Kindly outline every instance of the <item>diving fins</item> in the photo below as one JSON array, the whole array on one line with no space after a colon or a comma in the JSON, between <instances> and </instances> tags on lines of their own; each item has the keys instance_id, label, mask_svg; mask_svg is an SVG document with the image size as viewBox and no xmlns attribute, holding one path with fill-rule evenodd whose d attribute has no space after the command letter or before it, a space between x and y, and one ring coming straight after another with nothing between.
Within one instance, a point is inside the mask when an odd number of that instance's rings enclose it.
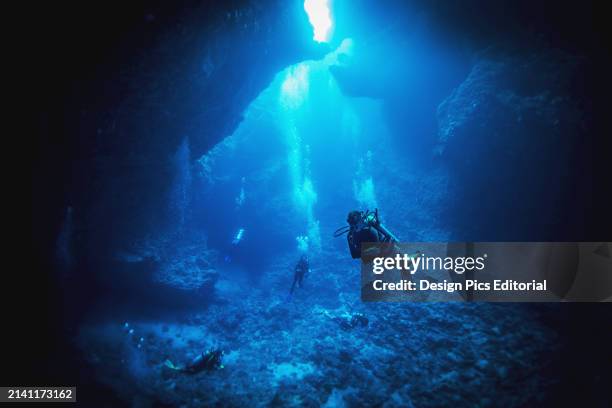
<instances>
[{"instance_id":1,"label":"diving fins","mask_svg":"<svg viewBox=\"0 0 612 408\"><path fill-rule=\"evenodd\" d=\"M182 371L183 369L174 365L171 361L167 359L164 363L164 365L170 369L177 371Z\"/></svg>"}]
</instances>

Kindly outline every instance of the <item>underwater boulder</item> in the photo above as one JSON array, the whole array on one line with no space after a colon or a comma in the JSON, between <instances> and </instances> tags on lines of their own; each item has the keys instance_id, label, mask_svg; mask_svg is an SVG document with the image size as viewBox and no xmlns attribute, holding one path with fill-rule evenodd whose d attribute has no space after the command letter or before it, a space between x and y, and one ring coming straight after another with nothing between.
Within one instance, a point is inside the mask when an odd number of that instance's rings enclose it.
<instances>
[{"instance_id":1,"label":"underwater boulder","mask_svg":"<svg viewBox=\"0 0 612 408\"><path fill-rule=\"evenodd\" d=\"M105 262L100 271L96 273L98 284L105 288L111 296L121 299L133 298L143 307L147 305L156 306L163 304L169 307L190 304L204 297L211 298L215 289L215 285L219 277L217 269L218 252L207 248L206 237L190 236L181 238L175 234L161 236L155 239L151 238L141 241L128 251L118 252L110 262Z\"/></svg>"},{"instance_id":2,"label":"underwater boulder","mask_svg":"<svg viewBox=\"0 0 612 408\"><path fill-rule=\"evenodd\" d=\"M78 79L68 75L58 88L62 92L49 97L48 117L58 117L46 131L64 135L65 146L60 149L52 143L42 149L53 153L42 156L39 168L53 170L35 173L37 192L45 200L35 200L36 212L54 214L48 223L51 229L59 230L68 196L80 218L87 221L80 232L83 251L91 254L112 253L139 238L177 224L176 211L168 211L168 196L176 196L176 168L172 155L188 138L189 148L182 165L186 167L234 130L242 120L245 107L265 88L279 70L291 63L320 56L324 53L296 28L292 2L270 1L264 5L242 2L164 3L156 17L166 22L159 25L155 18L136 21L125 41L115 45L116 36L100 34L114 25L106 24L93 32L96 38L108 38L107 50L98 49L88 58L77 58L74 65L83 64L93 73ZM59 41L69 60L79 53L67 42ZM179 206L179 211L186 212L185 206Z\"/></svg>"},{"instance_id":3,"label":"underwater boulder","mask_svg":"<svg viewBox=\"0 0 612 408\"><path fill-rule=\"evenodd\" d=\"M217 257L216 251L206 250L203 254L187 256L170 260L162 264L155 276L156 281L165 285L176 288L189 291L194 291L202 293L208 293L212 291L219 277L219 273L213 266L214 261Z\"/></svg>"}]
</instances>

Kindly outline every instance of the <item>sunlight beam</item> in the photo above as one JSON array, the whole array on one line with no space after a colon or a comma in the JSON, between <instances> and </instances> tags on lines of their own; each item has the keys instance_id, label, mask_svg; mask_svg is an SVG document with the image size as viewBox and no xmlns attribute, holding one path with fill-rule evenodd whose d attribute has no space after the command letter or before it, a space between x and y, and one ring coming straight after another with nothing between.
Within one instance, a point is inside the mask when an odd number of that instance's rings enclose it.
<instances>
[{"instance_id":1,"label":"sunlight beam","mask_svg":"<svg viewBox=\"0 0 612 408\"><path fill-rule=\"evenodd\" d=\"M332 26L332 22L329 4L329 0L304 0L304 9L308 16L311 25L312 25L314 33L313 37L314 41L321 43L325 43L329 41Z\"/></svg>"}]
</instances>

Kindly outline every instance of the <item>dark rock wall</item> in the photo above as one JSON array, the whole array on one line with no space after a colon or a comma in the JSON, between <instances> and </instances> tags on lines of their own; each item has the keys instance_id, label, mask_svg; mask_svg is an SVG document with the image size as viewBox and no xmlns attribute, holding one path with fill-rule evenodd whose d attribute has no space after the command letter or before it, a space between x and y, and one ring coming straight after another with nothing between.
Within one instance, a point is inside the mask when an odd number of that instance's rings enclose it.
<instances>
[{"instance_id":1,"label":"dark rock wall","mask_svg":"<svg viewBox=\"0 0 612 408\"><path fill-rule=\"evenodd\" d=\"M322 53L303 33L299 23L308 24L299 2L208 2L183 1L179 2L143 2L126 7L110 4L85 6L67 5L47 10L40 22L41 30L49 28L49 37L38 40L42 55L49 59L49 69L41 75L41 136L34 161L34 231L44 251L51 248L67 206L73 206L76 235L81 256L104 257L118 247L129 245L135 239L171 226L167 206L176 170L172 158L181 143L187 139L192 158L198 158L235 128L245 107L269 82L277 71L294 62L316 56ZM65 23L66 32L57 30L56 23Z\"/></svg>"},{"instance_id":2,"label":"dark rock wall","mask_svg":"<svg viewBox=\"0 0 612 408\"><path fill-rule=\"evenodd\" d=\"M591 76L601 70L603 37L597 27L593 5L574 6L552 2L503 1L495 4L473 0L462 3L386 1L383 6L364 1L337 4L336 37L352 36L367 47L364 59L334 73L346 94L384 99L392 133L398 133L397 144L416 153L411 161L427 172L437 156L452 178L448 218L451 228L482 239L585 238L588 230L601 230L599 219L584 220L579 217L589 205L604 213L607 201L594 197L604 177L607 139L594 129L593 90L599 86ZM135 2L129 9L112 3L86 6L67 5L40 10L35 21L39 33L34 48L44 67L34 82L39 91L40 135L33 156L33 221L36 247L47 259L54 246L68 205L72 208L74 248L82 257L103 257L143 236L174 226L168 208L177 169L174 158L181 142L188 145L191 160L199 157L236 127L244 109L280 69L298 61L322 55L327 50L312 43L301 2L183 2ZM467 226L475 210L486 217L489 227L491 218L512 220L509 228L495 230L484 225ZM496 192L476 210L468 201L493 185ZM565 231L556 227L568 213L574 217ZM568 197L590 198L584 202L559 205ZM491 178L483 178L499 160L503 164ZM532 197L517 208L511 197ZM468 144L479 150L466 155L461 146Z\"/></svg>"},{"instance_id":3,"label":"dark rock wall","mask_svg":"<svg viewBox=\"0 0 612 408\"><path fill-rule=\"evenodd\" d=\"M169 200L178 169L175 158L181 144L187 139L191 159L197 158L234 129L247 105L284 66L323 54L307 34L309 27L300 2L271 1L257 2L236 0L222 2L182 0L176 1L94 2L71 2L38 4L24 14L23 23L31 35L22 47L29 58L19 63L34 68L35 72L28 80L33 92L28 95L38 131L31 148L32 172L32 252L27 258L33 272L27 275L27 298L42 304L40 319L49 327L30 327L27 322L18 322L21 332L51 333L43 345L34 335L29 359L36 366L59 347L66 347L64 329L72 326L73 317L85 310L91 301L101 296L106 285L118 287L117 276L131 274L134 279L126 279L145 291L120 293L123 299L143 297L154 266L147 262L117 264L112 255L118 249L129 247L134 241L169 229L173 220ZM70 259L70 271L61 271L68 263L57 263L58 236L62 246L62 259ZM20 364L25 372L32 373L27 361ZM148 296L163 298L158 292ZM70 226L65 225L70 211Z\"/></svg>"},{"instance_id":4,"label":"dark rock wall","mask_svg":"<svg viewBox=\"0 0 612 408\"><path fill-rule=\"evenodd\" d=\"M580 236L580 227L584 222L584 205L589 199L589 174L582 159L584 141L588 136L588 114L570 94L571 86L582 78L584 60L559 52L543 52L536 54L510 57L478 55L467 78L438 107L439 142L435 148L441 164L447 168L450 180L446 222L456 239L479 240L550 240L575 239Z\"/></svg>"},{"instance_id":5,"label":"dark rock wall","mask_svg":"<svg viewBox=\"0 0 612 408\"><path fill-rule=\"evenodd\" d=\"M338 3L336 37L352 36L364 48L360 58L332 72L345 94L382 99L396 145L410 153L408 161L425 186L442 168L448 175L448 191L441 222L456 239L502 240L603 239L609 232L608 201L605 196L608 137L595 123L597 74L604 69L603 37L597 29L592 5L577 8L546 1L540 3L503 1L494 5L473 0L460 3L388 1L383 6L365 1ZM44 68L34 82L39 92L40 133L33 155L33 226L35 250L43 264L53 257L67 209L71 207L69 253L73 267L109 258L114 251L131 246L137 240L185 225L189 204L190 165L237 127L245 108L282 68L298 61L321 56L327 49L312 42L301 2L234 2L215 3L184 1L172 3L134 3L129 9L116 5L50 7L37 13L36 52ZM184 201L177 206L170 201L178 196Z\"/></svg>"},{"instance_id":6,"label":"dark rock wall","mask_svg":"<svg viewBox=\"0 0 612 408\"><path fill-rule=\"evenodd\" d=\"M464 2L395 2L377 18L350 10L360 23L357 35L369 45L364 60L335 69L333 73L347 94L382 98L387 104L386 112L398 146L405 151L406 161L414 164L413 171L425 184L437 189L429 175L443 168L448 176L448 185L441 222L456 240L609 240L612 223L607 209L611 206L606 153L611 148L603 113L609 81L605 68L609 62L609 53L595 5L549 2L503 1L491 3L469 0ZM378 69L376 63L382 61L395 63L396 69ZM372 6L366 1L361 1L362 11Z\"/></svg>"}]
</instances>

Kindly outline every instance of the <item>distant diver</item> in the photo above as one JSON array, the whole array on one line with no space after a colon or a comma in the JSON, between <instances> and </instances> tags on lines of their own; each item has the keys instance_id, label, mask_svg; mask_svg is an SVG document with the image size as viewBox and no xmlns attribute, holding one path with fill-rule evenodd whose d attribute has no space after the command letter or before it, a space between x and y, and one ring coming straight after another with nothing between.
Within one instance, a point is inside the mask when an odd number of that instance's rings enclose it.
<instances>
[{"instance_id":1,"label":"distant diver","mask_svg":"<svg viewBox=\"0 0 612 408\"><path fill-rule=\"evenodd\" d=\"M211 371L224 368L222 361L224 353L221 349L217 349L215 350L209 350L203 353L201 353L189 363L182 367L175 366L169 359L165 361L164 365L170 369L188 374L195 374L204 371Z\"/></svg>"},{"instance_id":2,"label":"distant diver","mask_svg":"<svg viewBox=\"0 0 612 408\"><path fill-rule=\"evenodd\" d=\"M361 247L362 243L395 243L399 242L398 238L385 227L380 221L377 208L374 212L368 210L364 211L350 211L347 217L348 226L342 227L338 229L333 233L335 238L347 233L347 239L350 252L353 259L361 258Z\"/></svg>"},{"instance_id":3,"label":"distant diver","mask_svg":"<svg viewBox=\"0 0 612 408\"><path fill-rule=\"evenodd\" d=\"M343 330L348 330L361 327L368 327L369 323L369 319L362 313L358 312L346 312L340 315L334 315L325 310L322 314L338 324Z\"/></svg>"},{"instance_id":4,"label":"distant diver","mask_svg":"<svg viewBox=\"0 0 612 408\"><path fill-rule=\"evenodd\" d=\"M295 268L294 279L290 291L289 295L290 299L293 294L296 287L297 286L301 288L303 285L303 281L305 276L310 270L309 261L307 255L302 255Z\"/></svg>"},{"instance_id":5,"label":"distant diver","mask_svg":"<svg viewBox=\"0 0 612 408\"><path fill-rule=\"evenodd\" d=\"M232 245L235 246L239 245L242 241L244 237L244 232L245 232L244 228L240 228L237 232L233 240L232 241Z\"/></svg>"},{"instance_id":6,"label":"distant diver","mask_svg":"<svg viewBox=\"0 0 612 408\"><path fill-rule=\"evenodd\" d=\"M333 320L340 325L343 330L349 330L360 327L368 327L369 321L365 315L361 313L354 313L352 314L345 315L338 317L334 317Z\"/></svg>"},{"instance_id":7,"label":"distant diver","mask_svg":"<svg viewBox=\"0 0 612 408\"><path fill-rule=\"evenodd\" d=\"M233 255L237 250L237 248L243 240L244 238L245 229L243 228L239 228L231 242L231 247L228 254L224 257L225 262L230 262L232 261Z\"/></svg>"}]
</instances>

